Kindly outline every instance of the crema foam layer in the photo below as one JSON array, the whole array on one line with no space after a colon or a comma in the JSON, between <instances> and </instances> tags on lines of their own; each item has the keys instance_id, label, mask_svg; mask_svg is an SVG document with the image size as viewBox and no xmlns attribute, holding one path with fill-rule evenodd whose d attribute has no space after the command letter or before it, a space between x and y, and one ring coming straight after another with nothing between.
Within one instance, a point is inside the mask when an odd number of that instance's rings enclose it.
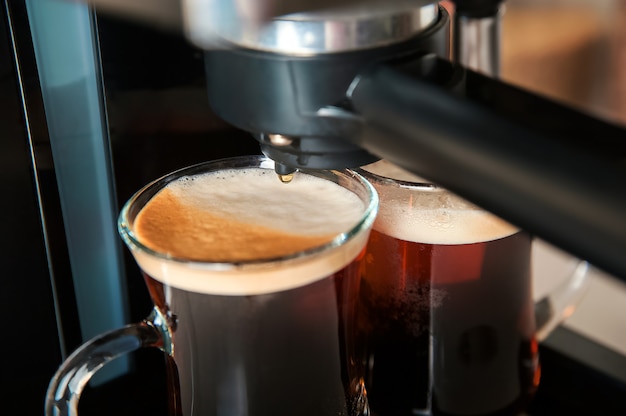
<instances>
[{"instance_id":1,"label":"crema foam layer","mask_svg":"<svg viewBox=\"0 0 626 416\"><path fill-rule=\"evenodd\" d=\"M218 294L251 294L272 292L300 286L331 274L348 264L359 253L365 242L364 238L353 239L339 248L326 250L314 255L256 266L237 266L236 263L267 260L291 256L300 252L327 244L338 235L351 229L361 220L365 207L360 198L350 191L330 181L301 173L297 173L290 184L282 184L271 169L249 168L215 172L182 178L170 183L150 200L136 218L133 226L134 234L141 243L153 250L188 262L159 258L140 250L134 250L135 257L142 269L152 277L170 285L193 291Z\"/></svg>"},{"instance_id":2,"label":"crema foam layer","mask_svg":"<svg viewBox=\"0 0 626 416\"><path fill-rule=\"evenodd\" d=\"M420 186L427 181L387 161L382 160L363 168L368 172L386 178L398 179L403 181L416 183L415 187L393 187L383 181L371 180L379 193L381 202L379 213L373 228L377 231L401 240L429 244L469 244L490 241L506 237L520 230L516 227L496 216L443 189L431 189L426 186Z\"/></svg>"},{"instance_id":3,"label":"crema foam layer","mask_svg":"<svg viewBox=\"0 0 626 416\"><path fill-rule=\"evenodd\" d=\"M495 216L480 210L460 210L445 208L430 210L407 211L402 207L384 207L381 211L373 228L382 233L402 240L427 244L470 244L495 240L509 236L519 231L516 227Z\"/></svg>"}]
</instances>

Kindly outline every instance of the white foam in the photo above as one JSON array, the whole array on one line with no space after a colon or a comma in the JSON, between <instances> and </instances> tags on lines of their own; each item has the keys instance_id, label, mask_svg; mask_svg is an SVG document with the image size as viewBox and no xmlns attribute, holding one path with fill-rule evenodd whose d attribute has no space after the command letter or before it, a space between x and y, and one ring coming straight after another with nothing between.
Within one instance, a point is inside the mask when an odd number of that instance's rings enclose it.
<instances>
[{"instance_id":1,"label":"white foam","mask_svg":"<svg viewBox=\"0 0 626 416\"><path fill-rule=\"evenodd\" d=\"M182 179L168 184L168 188L184 202L198 208L210 210L221 215L236 216L245 221L307 235L322 234L338 235L352 229L362 217L365 209L363 202L355 194L332 182L300 173L296 174L291 184L282 184L271 169L242 169L217 173L211 173ZM132 250L136 261L148 275L168 285L195 292L224 295L250 295L274 292L296 288L326 277L346 266L359 254L367 241L368 233L362 232L339 247L328 248L304 257L258 265L239 265L186 262L158 258L139 249Z\"/></svg>"},{"instance_id":2,"label":"white foam","mask_svg":"<svg viewBox=\"0 0 626 416\"><path fill-rule=\"evenodd\" d=\"M384 234L406 241L430 244L468 244L495 240L514 234L518 229L497 217L480 210L460 210L448 209L424 210L408 209L396 206L382 208L373 228Z\"/></svg>"},{"instance_id":3,"label":"white foam","mask_svg":"<svg viewBox=\"0 0 626 416\"><path fill-rule=\"evenodd\" d=\"M508 236L518 231L517 228L494 215L443 189L423 186L427 181L385 160L382 160L363 167L364 170L380 177L396 179L415 184L414 186L391 186L383 180L377 180L375 176L365 175L373 184L380 196L380 208L374 227L378 231L402 240L430 244L467 244L490 241Z\"/></svg>"},{"instance_id":4,"label":"white foam","mask_svg":"<svg viewBox=\"0 0 626 416\"><path fill-rule=\"evenodd\" d=\"M357 222L364 210L364 204L354 193L332 182L309 175L297 173L290 184L281 183L272 169L237 169L183 178L168 185L169 189L177 196L182 203L229 218L235 218L239 221L306 235L323 235L340 233L349 229Z\"/></svg>"}]
</instances>

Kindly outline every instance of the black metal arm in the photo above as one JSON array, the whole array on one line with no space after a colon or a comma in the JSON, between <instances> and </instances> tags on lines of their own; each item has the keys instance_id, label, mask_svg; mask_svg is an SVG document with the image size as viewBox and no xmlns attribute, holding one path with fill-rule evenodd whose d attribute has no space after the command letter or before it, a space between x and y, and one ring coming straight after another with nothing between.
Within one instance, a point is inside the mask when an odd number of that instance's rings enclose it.
<instances>
[{"instance_id":1,"label":"black metal arm","mask_svg":"<svg viewBox=\"0 0 626 416\"><path fill-rule=\"evenodd\" d=\"M360 75L350 90L350 99L355 111L365 119L364 132L357 140L360 147L446 187L489 210L621 278L626 281L626 131L546 99L431 56L425 56L373 67Z\"/></svg>"}]
</instances>

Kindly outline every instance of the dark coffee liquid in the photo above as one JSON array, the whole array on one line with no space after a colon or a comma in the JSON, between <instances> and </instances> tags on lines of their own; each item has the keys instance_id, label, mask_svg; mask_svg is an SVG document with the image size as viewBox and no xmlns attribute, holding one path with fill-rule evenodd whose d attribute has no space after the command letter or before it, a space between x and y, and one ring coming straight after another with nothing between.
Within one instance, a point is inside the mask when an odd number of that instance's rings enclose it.
<instances>
[{"instance_id":1,"label":"dark coffee liquid","mask_svg":"<svg viewBox=\"0 0 626 416\"><path fill-rule=\"evenodd\" d=\"M374 413L381 416L426 414L435 415L515 415L522 409L537 386L539 373L530 277L530 237L522 232L495 240L470 244L424 244L400 240L373 230L369 243L361 291L361 305L360 330L367 348L369 372L366 379L369 402Z\"/></svg>"},{"instance_id":2,"label":"dark coffee liquid","mask_svg":"<svg viewBox=\"0 0 626 416\"><path fill-rule=\"evenodd\" d=\"M298 288L270 293L246 296L213 295L182 290L146 276L146 282L155 303L164 313L172 316L172 343L174 350L169 361L170 385L179 387L172 388L173 407L176 415L248 415L252 416L307 415L359 415L364 403L357 367L363 360L354 356L355 328L354 316L360 279L358 259L334 274Z\"/></svg>"}]
</instances>

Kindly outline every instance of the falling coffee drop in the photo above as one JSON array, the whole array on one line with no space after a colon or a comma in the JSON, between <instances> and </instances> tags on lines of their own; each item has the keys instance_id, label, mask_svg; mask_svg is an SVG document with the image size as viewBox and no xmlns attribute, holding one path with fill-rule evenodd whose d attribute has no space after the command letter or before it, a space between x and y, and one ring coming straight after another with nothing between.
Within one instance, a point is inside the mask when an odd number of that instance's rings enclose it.
<instances>
[{"instance_id":1,"label":"falling coffee drop","mask_svg":"<svg viewBox=\"0 0 626 416\"><path fill-rule=\"evenodd\" d=\"M294 174L292 173L290 174L277 174L279 178L282 183L289 183L293 180Z\"/></svg>"}]
</instances>

